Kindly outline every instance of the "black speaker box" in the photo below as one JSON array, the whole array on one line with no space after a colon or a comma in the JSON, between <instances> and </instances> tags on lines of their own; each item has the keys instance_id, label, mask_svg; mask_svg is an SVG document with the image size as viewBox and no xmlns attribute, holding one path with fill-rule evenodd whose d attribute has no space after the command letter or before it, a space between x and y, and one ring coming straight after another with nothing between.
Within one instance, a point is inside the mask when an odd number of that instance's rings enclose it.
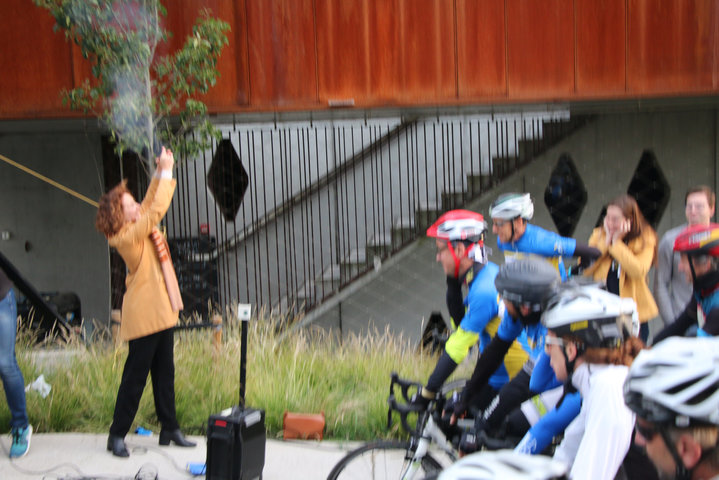
<instances>
[{"instance_id":1,"label":"black speaker box","mask_svg":"<svg viewBox=\"0 0 719 480\"><path fill-rule=\"evenodd\" d=\"M210 416L208 421L207 440L206 480L245 480L260 479L264 465L266 435L264 410L236 406L218 414Z\"/></svg>"}]
</instances>

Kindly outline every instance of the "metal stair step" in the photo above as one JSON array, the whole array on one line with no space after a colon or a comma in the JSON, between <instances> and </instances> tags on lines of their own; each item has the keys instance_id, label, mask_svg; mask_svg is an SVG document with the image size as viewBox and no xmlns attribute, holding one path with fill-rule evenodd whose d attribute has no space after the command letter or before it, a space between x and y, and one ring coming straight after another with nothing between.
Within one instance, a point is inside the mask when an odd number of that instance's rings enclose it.
<instances>
[{"instance_id":1,"label":"metal stair step","mask_svg":"<svg viewBox=\"0 0 719 480\"><path fill-rule=\"evenodd\" d=\"M391 233L383 233L381 234L374 234L367 240L366 249L366 255L369 261L373 261L374 257L385 258L389 255L392 250L392 237Z\"/></svg>"},{"instance_id":2,"label":"metal stair step","mask_svg":"<svg viewBox=\"0 0 719 480\"><path fill-rule=\"evenodd\" d=\"M366 270L368 265L366 252L364 248L353 248L345 258L340 262L340 276L343 282L345 282L352 278L353 278Z\"/></svg>"}]
</instances>

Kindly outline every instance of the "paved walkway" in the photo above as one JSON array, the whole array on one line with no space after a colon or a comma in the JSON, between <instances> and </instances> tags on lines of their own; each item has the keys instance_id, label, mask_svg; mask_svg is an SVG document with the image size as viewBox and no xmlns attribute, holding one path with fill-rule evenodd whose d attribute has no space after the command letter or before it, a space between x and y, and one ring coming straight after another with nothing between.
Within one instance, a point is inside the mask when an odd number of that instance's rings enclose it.
<instances>
[{"instance_id":1,"label":"paved walkway","mask_svg":"<svg viewBox=\"0 0 719 480\"><path fill-rule=\"evenodd\" d=\"M123 459L112 456L106 449L107 434L33 434L30 451L26 456L12 461L8 459L10 436L1 436L0 441L0 480L24 479L59 479L68 480L91 479L111 479L115 480L134 479L139 472L149 473L136 478L153 479L156 472L158 479L164 480L197 478L187 472L187 465L191 462L204 463L206 455L205 437L189 437L198 442L197 447L188 449L174 446L159 447L157 435L147 437L131 434L126 437L126 443L131 454L130 458ZM265 466L263 472L263 480L313 480L324 479L338 460L356 444L340 444L332 442L268 440L266 445Z\"/></svg>"}]
</instances>

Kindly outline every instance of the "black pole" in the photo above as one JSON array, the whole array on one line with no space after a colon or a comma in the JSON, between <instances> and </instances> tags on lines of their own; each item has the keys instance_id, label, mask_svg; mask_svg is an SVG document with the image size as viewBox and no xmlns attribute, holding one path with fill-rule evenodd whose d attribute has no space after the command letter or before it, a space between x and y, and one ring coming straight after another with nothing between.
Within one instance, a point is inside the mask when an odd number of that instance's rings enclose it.
<instances>
[{"instance_id":1,"label":"black pole","mask_svg":"<svg viewBox=\"0 0 719 480\"><path fill-rule=\"evenodd\" d=\"M248 325L249 319L242 319L241 324L241 348L240 371L240 382L239 403L240 407L244 408L245 404L246 376L246 365L247 347Z\"/></svg>"}]
</instances>

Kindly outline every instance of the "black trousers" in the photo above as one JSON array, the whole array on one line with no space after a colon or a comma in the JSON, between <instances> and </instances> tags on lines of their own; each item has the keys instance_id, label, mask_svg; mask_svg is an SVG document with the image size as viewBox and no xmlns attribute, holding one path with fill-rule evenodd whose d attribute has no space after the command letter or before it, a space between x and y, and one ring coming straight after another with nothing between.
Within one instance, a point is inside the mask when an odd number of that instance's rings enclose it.
<instances>
[{"instance_id":1,"label":"black trousers","mask_svg":"<svg viewBox=\"0 0 719 480\"><path fill-rule=\"evenodd\" d=\"M129 352L125 363L120 386L118 391L110 434L124 437L128 432L136 415L149 372L152 381L155 409L163 430L173 430L179 428L176 417L174 383L174 341L172 329L167 329L156 333L129 341Z\"/></svg>"}]
</instances>

